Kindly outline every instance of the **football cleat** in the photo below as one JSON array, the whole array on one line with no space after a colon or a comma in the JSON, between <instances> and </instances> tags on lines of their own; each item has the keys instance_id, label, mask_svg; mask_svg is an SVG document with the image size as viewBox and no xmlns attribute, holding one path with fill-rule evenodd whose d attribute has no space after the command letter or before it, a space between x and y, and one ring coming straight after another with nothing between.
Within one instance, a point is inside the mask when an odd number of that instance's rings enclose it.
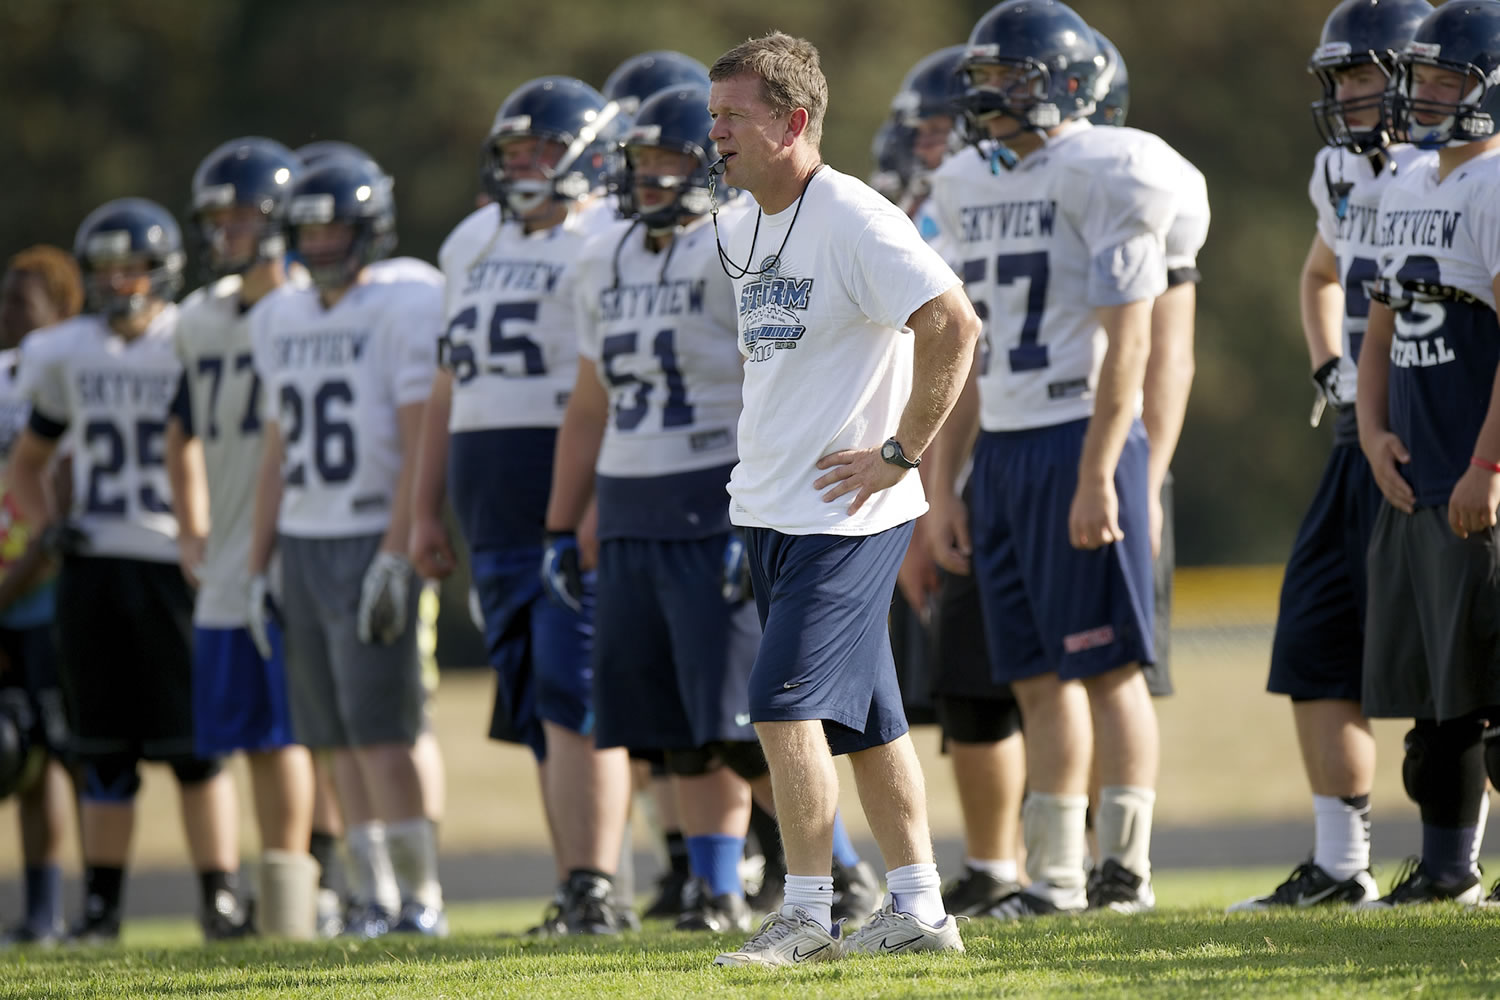
<instances>
[{"instance_id":1,"label":"football cleat","mask_svg":"<svg viewBox=\"0 0 1500 1000\"><path fill-rule=\"evenodd\" d=\"M121 926L121 917L118 910L86 914L83 920L69 929L67 939L70 943L91 945L116 943L119 939Z\"/></svg>"},{"instance_id":2,"label":"football cleat","mask_svg":"<svg viewBox=\"0 0 1500 1000\"><path fill-rule=\"evenodd\" d=\"M1268 895L1243 900L1228 907L1227 912L1261 911L1281 907L1307 907L1321 905L1350 904L1357 905L1373 901L1379 897L1378 887L1368 871L1359 871L1347 879L1339 880L1309 859L1292 870L1290 876Z\"/></svg>"},{"instance_id":3,"label":"football cleat","mask_svg":"<svg viewBox=\"0 0 1500 1000\"><path fill-rule=\"evenodd\" d=\"M871 919L848 939L845 948L847 953L877 955L930 951L948 951L961 952L965 950L957 926L958 918L949 914L938 925L928 925L913 915L897 911L893 901L873 915Z\"/></svg>"},{"instance_id":4,"label":"football cleat","mask_svg":"<svg viewBox=\"0 0 1500 1000\"><path fill-rule=\"evenodd\" d=\"M832 868L833 886L832 918L835 923L843 922L852 927L861 923L872 916L879 908L883 898L880 882L874 870L868 862L861 861L851 868L846 867L835 861Z\"/></svg>"},{"instance_id":5,"label":"football cleat","mask_svg":"<svg viewBox=\"0 0 1500 1000\"><path fill-rule=\"evenodd\" d=\"M657 896L641 915L647 919L675 919L689 910L690 902L687 891L692 877L688 873L669 870L658 881Z\"/></svg>"},{"instance_id":6,"label":"football cleat","mask_svg":"<svg viewBox=\"0 0 1500 1000\"><path fill-rule=\"evenodd\" d=\"M567 929L563 919L563 911L567 901L567 882L562 882L555 890L552 900L544 911L541 921L523 932L523 936L537 938L553 937L565 934Z\"/></svg>"},{"instance_id":7,"label":"football cleat","mask_svg":"<svg viewBox=\"0 0 1500 1000\"><path fill-rule=\"evenodd\" d=\"M1482 892L1479 876L1471 872L1466 878L1453 882L1440 882L1431 878L1418 858L1409 858L1400 871L1390 892L1378 899L1358 904L1357 909L1381 909L1425 903L1450 902L1473 905L1480 901Z\"/></svg>"},{"instance_id":8,"label":"football cleat","mask_svg":"<svg viewBox=\"0 0 1500 1000\"><path fill-rule=\"evenodd\" d=\"M605 877L576 871L570 876L566 889L566 899L562 908L562 921L565 934L610 935L619 933L622 928L622 921L609 900L611 881Z\"/></svg>"},{"instance_id":9,"label":"football cleat","mask_svg":"<svg viewBox=\"0 0 1500 1000\"><path fill-rule=\"evenodd\" d=\"M256 932L251 917L232 891L222 889L215 893L214 905L210 908L206 907L200 912L199 919L200 928L206 942L232 940L252 935Z\"/></svg>"},{"instance_id":10,"label":"football cleat","mask_svg":"<svg viewBox=\"0 0 1500 1000\"><path fill-rule=\"evenodd\" d=\"M448 923L445 913L441 908L429 906L414 901L404 904L396 921L391 928L392 934L414 934L432 937L447 937L449 932Z\"/></svg>"},{"instance_id":11,"label":"football cleat","mask_svg":"<svg viewBox=\"0 0 1500 1000\"><path fill-rule=\"evenodd\" d=\"M750 908L742 896L727 893L712 897L707 886L700 882L693 893L691 905L676 921L675 929L685 931L705 931L714 933L745 932L751 929L752 923Z\"/></svg>"},{"instance_id":12,"label":"football cleat","mask_svg":"<svg viewBox=\"0 0 1500 1000\"><path fill-rule=\"evenodd\" d=\"M1488 895L1477 904L1481 907L1500 907L1500 880L1497 880L1492 886Z\"/></svg>"},{"instance_id":13,"label":"football cleat","mask_svg":"<svg viewBox=\"0 0 1500 1000\"><path fill-rule=\"evenodd\" d=\"M1001 920L1010 921L1042 916L1075 915L1087 909L1087 893L1082 887L1066 893L1068 900L1063 904L1029 891L1018 891L1006 897L986 911L985 915Z\"/></svg>"},{"instance_id":14,"label":"football cleat","mask_svg":"<svg viewBox=\"0 0 1500 1000\"><path fill-rule=\"evenodd\" d=\"M943 900L946 912L954 915L975 916L982 915L1003 899L1020 891L1019 884L967 866L963 875L943 889Z\"/></svg>"},{"instance_id":15,"label":"football cleat","mask_svg":"<svg viewBox=\"0 0 1500 1000\"><path fill-rule=\"evenodd\" d=\"M390 932L392 917L388 910L375 902L353 906L346 918L342 936L369 939L382 937Z\"/></svg>"},{"instance_id":16,"label":"football cleat","mask_svg":"<svg viewBox=\"0 0 1500 1000\"><path fill-rule=\"evenodd\" d=\"M844 955L844 947L840 934L840 925L835 924L833 931L827 930L799 906L790 917L778 911L765 918L757 932L737 951L720 954L714 961L715 966L750 966L775 967L799 965L804 963L836 960Z\"/></svg>"},{"instance_id":17,"label":"football cleat","mask_svg":"<svg viewBox=\"0 0 1500 1000\"><path fill-rule=\"evenodd\" d=\"M60 921L52 926L28 922L17 925L0 934L0 952L11 948L32 946L39 947L50 947L61 943L67 939L67 929Z\"/></svg>"},{"instance_id":18,"label":"football cleat","mask_svg":"<svg viewBox=\"0 0 1500 1000\"><path fill-rule=\"evenodd\" d=\"M1150 881L1134 873L1113 859L1107 859L1100 868L1094 869L1090 874L1086 891L1089 910L1105 909L1124 914L1148 912L1155 908L1155 897Z\"/></svg>"}]
</instances>

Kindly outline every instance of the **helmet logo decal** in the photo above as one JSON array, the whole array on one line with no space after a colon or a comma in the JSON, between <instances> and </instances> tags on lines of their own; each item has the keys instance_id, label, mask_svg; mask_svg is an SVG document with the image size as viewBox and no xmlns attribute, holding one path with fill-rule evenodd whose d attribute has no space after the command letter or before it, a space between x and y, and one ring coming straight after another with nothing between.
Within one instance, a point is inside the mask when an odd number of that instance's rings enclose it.
<instances>
[{"instance_id":1,"label":"helmet logo decal","mask_svg":"<svg viewBox=\"0 0 1500 1000\"><path fill-rule=\"evenodd\" d=\"M306 224L328 223L333 220L335 212L335 200L332 194L320 193L303 195L292 199L288 212L290 222L295 225Z\"/></svg>"},{"instance_id":2,"label":"helmet logo decal","mask_svg":"<svg viewBox=\"0 0 1500 1000\"><path fill-rule=\"evenodd\" d=\"M119 258L129 255L131 247L131 237L129 232L124 230L112 230L93 233L88 237L85 249L90 258Z\"/></svg>"}]
</instances>

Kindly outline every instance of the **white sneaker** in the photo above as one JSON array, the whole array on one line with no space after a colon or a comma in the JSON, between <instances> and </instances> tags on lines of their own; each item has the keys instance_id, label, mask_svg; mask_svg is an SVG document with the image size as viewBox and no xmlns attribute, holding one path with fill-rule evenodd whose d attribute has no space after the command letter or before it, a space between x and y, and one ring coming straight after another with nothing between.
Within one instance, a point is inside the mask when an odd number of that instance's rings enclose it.
<instances>
[{"instance_id":1,"label":"white sneaker","mask_svg":"<svg viewBox=\"0 0 1500 1000\"><path fill-rule=\"evenodd\" d=\"M803 909L797 908L793 917L777 911L765 918L757 932L737 951L720 954L713 963L717 966L751 966L776 967L835 960L843 956L844 945L839 936L826 930Z\"/></svg>"},{"instance_id":2,"label":"white sneaker","mask_svg":"<svg viewBox=\"0 0 1500 1000\"><path fill-rule=\"evenodd\" d=\"M923 951L965 951L957 926L957 918L949 914L938 925L928 925L913 915L897 911L893 899L885 907L875 913L868 922L850 937L845 946L846 952L875 955Z\"/></svg>"}]
</instances>

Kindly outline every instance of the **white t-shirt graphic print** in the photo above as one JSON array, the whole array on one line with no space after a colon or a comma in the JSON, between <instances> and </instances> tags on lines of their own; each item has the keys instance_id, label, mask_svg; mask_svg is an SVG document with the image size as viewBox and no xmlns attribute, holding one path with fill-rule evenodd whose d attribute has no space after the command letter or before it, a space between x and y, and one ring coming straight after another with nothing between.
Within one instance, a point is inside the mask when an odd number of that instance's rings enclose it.
<instances>
[{"instance_id":1,"label":"white t-shirt graphic print","mask_svg":"<svg viewBox=\"0 0 1500 1000\"><path fill-rule=\"evenodd\" d=\"M738 432L740 460L729 483L731 519L737 525L770 528L786 534L872 535L924 514L927 505L918 475L906 475L896 486L876 494L854 516L847 513L853 492L827 504L813 484L823 473L815 464L830 452L878 447L895 433L912 388L913 340L906 322L916 310L959 283L959 279L920 235L905 213L857 179L824 166L813 175L799 202L774 215L747 214L727 235L725 250L732 264L748 267L750 273L734 281L741 353L745 356L744 401Z\"/></svg>"}]
</instances>

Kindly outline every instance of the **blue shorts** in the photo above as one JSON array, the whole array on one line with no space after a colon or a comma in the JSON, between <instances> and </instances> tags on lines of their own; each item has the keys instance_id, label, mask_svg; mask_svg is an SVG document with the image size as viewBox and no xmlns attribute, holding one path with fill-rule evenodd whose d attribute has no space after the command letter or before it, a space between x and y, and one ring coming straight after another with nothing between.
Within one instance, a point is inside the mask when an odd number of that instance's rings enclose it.
<instances>
[{"instance_id":1,"label":"blue shorts","mask_svg":"<svg viewBox=\"0 0 1500 1000\"><path fill-rule=\"evenodd\" d=\"M597 708L597 742L600 747L625 746L632 749L690 749L721 741L755 741L749 713L749 680L762 634L756 609L748 600L729 606L720 594L727 533L699 540L620 539L603 541L600 551L594 656L594 695Z\"/></svg>"},{"instance_id":2,"label":"blue shorts","mask_svg":"<svg viewBox=\"0 0 1500 1000\"><path fill-rule=\"evenodd\" d=\"M750 715L753 722L822 720L831 750L836 754L851 753L892 742L908 730L886 622L897 575L912 536L914 522L910 522L871 536L788 535L764 528L745 528L754 593L764 633L750 678Z\"/></svg>"},{"instance_id":3,"label":"blue shorts","mask_svg":"<svg viewBox=\"0 0 1500 1000\"><path fill-rule=\"evenodd\" d=\"M1009 683L1052 672L1066 680L1093 677L1127 665L1154 661L1154 584L1149 532L1148 487L1148 445L1143 425L1137 420L1131 428L1114 475L1123 540L1092 551L1071 546L1067 518L1077 485L1077 470L1088 420L1080 420L1045 428L981 434L974 456L972 518L973 566L980 593L994 681Z\"/></svg>"},{"instance_id":4,"label":"blue shorts","mask_svg":"<svg viewBox=\"0 0 1500 1000\"><path fill-rule=\"evenodd\" d=\"M1334 446L1315 495L1301 525L1284 573L1267 690L1299 700L1335 699L1357 701L1361 699L1366 593L1366 556L1375 520L1383 501L1367 461L1358 444L1347 443Z\"/></svg>"},{"instance_id":5,"label":"blue shorts","mask_svg":"<svg viewBox=\"0 0 1500 1000\"><path fill-rule=\"evenodd\" d=\"M246 628L194 628L193 673L193 709L194 753L201 757L213 757L239 751L257 752L277 749L294 744L281 632L273 622L267 626L273 652L269 661L262 658Z\"/></svg>"},{"instance_id":6,"label":"blue shorts","mask_svg":"<svg viewBox=\"0 0 1500 1000\"><path fill-rule=\"evenodd\" d=\"M594 730L591 689L593 681L592 665L594 586L593 573L585 577L584 615L577 615L546 598L540 579L542 549L530 547L504 550L478 550L471 555L472 575L484 617L486 647L490 665L497 671L498 681L490 738L528 745L540 762L546 755L543 721L586 736Z\"/></svg>"}]
</instances>

